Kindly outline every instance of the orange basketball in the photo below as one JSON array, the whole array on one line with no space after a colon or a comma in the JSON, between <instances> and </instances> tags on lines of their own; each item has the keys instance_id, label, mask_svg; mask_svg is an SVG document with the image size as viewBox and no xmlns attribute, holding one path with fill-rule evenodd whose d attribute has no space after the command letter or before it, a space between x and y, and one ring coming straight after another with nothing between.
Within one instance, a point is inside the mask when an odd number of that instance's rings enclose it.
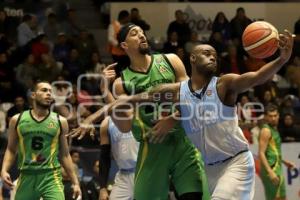
<instances>
[{"instance_id":1,"label":"orange basketball","mask_svg":"<svg viewBox=\"0 0 300 200\"><path fill-rule=\"evenodd\" d=\"M267 22L263 21L256 21L258 22L254 22L247 26L243 34L242 39L243 44L244 48L248 53L251 56L257 58L265 58L269 57L275 53L278 48L278 43L279 35L277 30L274 26Z\"/></svg>"}]
</instances>

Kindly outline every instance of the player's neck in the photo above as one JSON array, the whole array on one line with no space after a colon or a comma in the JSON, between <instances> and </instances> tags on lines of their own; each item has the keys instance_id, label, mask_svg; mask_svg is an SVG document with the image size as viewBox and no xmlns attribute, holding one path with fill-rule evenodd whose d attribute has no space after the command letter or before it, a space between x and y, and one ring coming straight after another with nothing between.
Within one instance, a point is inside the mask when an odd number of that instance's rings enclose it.
<instances>
[{"instance_id":1,"label":"player's neck","mask_svg":"<svg viewBox=\"0 0 300 200\"><path fill-rule=\"evenodd\" d=\"M148 71L148 68L151 62L151 57L150 55L146 55L138 54L133 56L132 56L130 60L131 62L131 66L130 66L133 70L137 71L146 72Z\"/></svg>"},{"instance_id":2,"label":"player's neck","mask_svg":"<svg viewBox=\"0 0 300 200\"><path fill-rule=\"evenodd\" d=\"M34 106L32 110L31 111L32 115L37 119L43 118L47 116L48 115L50 111L47 109L37 107L39 106Z\"/></svg>"},{"instance_id":3,"label":"player's neck","mask_svg":"<svg viewBox=\"0 0 300 200\"><path fill-rule=\"evenodd\" d=\"M197 74L198 75L192 75L191 78L192 87L194 91L201 89L210 81L210 78L208 79L201 75Z\"/></svg>"}]
</instances>

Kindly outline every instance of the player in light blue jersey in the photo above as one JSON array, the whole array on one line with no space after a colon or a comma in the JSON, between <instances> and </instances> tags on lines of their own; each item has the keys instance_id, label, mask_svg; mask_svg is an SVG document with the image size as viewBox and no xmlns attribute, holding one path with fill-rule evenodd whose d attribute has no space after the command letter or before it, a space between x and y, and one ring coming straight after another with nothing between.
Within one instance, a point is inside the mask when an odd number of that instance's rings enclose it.
<instances>
[{"instance_id":1,"label":"player in light blue jersey","mask_svg":"<svg viewBox=\"0 0 300 200\"><path fill-rule=\"evenodd\" d=\"M254 162L248 146L247 141L238 125L238 118L235 104L238 94L244 92L250 88L263 83L270 79L289 59L291 55L293 47L293 37L291 33L286 30L285 33L280 35L279 40L280 56L274 60L268 63L256 72L251 72L240 75L234 74L227 74L220 77L214 77L217 67L217 55L215 49L209 45L200 45L196 46L191 54L190 59L192 67L192 74L191 79L177 83L160 85L149 92L127 97L121 98L98 112L99 116L112 113L118 108L125 108L133 105L136 106L140 102L156 102L177 103L177 107L181 115L180 119L187 135L202 153L205 164L205 170L207 177L212 200L222 199L241 200L253 199L254 191ZM153 130L152 134L162 134L161 131ZM164 135L156 136L154 137L164 137ZM178 112L173 114L178 115Z\"/></svg>"},{"instance_id":2,"label":"player in light blue jersey","mask_svg":"<svg viewBox=\"0 0 300 200\"><path fill-rule=\"evenodd\" d=\"M119 169L115 177L115 181L109 198L111 200L133 200L134 182L134 177L137 158L139 143L136 141L131 132L125 133L120 132L111 119L108 117L102 121L100 128L100 140L101 144L100 165L100 188L100 200L104 200L108 199L107 182L110 163L110 152L112 153L113 157L116 162Z\"/></svg>"}]
</instances>

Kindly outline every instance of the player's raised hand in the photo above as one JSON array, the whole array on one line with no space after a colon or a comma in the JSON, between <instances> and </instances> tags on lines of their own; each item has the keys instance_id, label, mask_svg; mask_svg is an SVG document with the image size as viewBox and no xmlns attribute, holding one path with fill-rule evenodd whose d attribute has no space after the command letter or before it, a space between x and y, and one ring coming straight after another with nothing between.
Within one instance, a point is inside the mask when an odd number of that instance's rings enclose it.
<instances>
[{"instance_id":1,"label":"player's raised hand","mask_svg":"<svg viewBox=\"0 0 300 200\"><path fill-rule=\"evenodd\" d=\"M106 67L105 68L102 73L103 73L103 75L105 79L106 80L101 80L100 87L100 89L106 89L104 88L109 86L108 85L112 83L115 79L116 77L115 66L119 63L114 63L112 64L111 64Z\"/></svg>"},{"instance_id":2,"label":"player's raised hand","mask_svg":"<svg viewBox=\"0 0 300 200\"><path fill-rule=\"evenodd\" d=\"M71 136L73 138L78 137L78 140L82 139L88 132L92 138L93 137L94 137L95 132L95 128L94 128L93 124L86 119L86 120L83 121L78 128L72 129L70 133L67 135L66 135L67 137Z\"/></svg>"},{"instance_id":3,"label":"player's raised hand","mask_svg":"<svg viewBox=\"0 0 300 200\"><path fill-rule=\"evenodd\" d=\"M14 186L9 173L4 171L1 172L1 177L4 183L5 187L7 187L9 189L13 189L13 185Z\"/></svg>"},{"instance_id":4,"label":"player's raised hand","mask_svg":"<svg viewBox=\"0 0 300 200\"><path fill-rule=\"evenodd\" d=\"M290 59L292 52L293 48L294 40L295 35L294 35L287 30L284 30L284 33L279 35L279 44L280 54L280 58L284 63L289 61L288 60Z\"/></svg>"}]
</instances>

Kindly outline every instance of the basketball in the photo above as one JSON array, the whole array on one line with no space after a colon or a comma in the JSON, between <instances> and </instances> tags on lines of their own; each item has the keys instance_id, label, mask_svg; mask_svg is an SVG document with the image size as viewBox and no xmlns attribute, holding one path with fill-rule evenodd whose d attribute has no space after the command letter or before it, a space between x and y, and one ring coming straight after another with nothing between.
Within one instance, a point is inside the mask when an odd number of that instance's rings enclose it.
<instances>
[{"instance_id":1,"label":"basketball","mask_svg":"<svg viewBox=\"0 0 300 200\"><path fill-rule=\"evenodd\" d=\"M254 22L247 26L242 36L242 40L244 49L246 50L249 55L255 58L259 58L261 59L266 58L271 56L275 53L278 48L278 43L279 35L277 29L271 24L267 22L263 21L256 21L258 22Z\"/></svg>"}]
</instances>

